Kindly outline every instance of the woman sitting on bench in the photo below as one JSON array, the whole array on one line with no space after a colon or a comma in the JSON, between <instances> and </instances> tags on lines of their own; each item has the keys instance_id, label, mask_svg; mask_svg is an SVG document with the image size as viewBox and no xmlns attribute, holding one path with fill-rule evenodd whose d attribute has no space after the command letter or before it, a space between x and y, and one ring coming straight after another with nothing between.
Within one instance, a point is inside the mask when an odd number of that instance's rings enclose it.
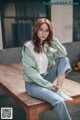
<instances>
[{"instance_id":1,"label":"woman sitting on bench","mask_svg":"<svg viewBox=\"0 0 80 120\"><path fill-rule=\"evenodd\" d=\"M23 73L23 78L25 81L25 87L28 94L29 95L36 98L43 100L49 103L53 106L54 106L54 110L57 114L58 118L61 120L71 120L71 118L68 111L66 106L65 101L72 100L72 98L65 94L62 89L62 85L66 75L71 69L68 58L66 57L67 53L65 47L54 37L53 30L53 26L51 22L47 19L45 18L41 18L40 20L39 18L35 25L32 32L32 40L25 43L22 51L22 55ZM55 81L56 80L57 77L57 82L54 86L53 81Z\"/></svg>"}]
</instances>

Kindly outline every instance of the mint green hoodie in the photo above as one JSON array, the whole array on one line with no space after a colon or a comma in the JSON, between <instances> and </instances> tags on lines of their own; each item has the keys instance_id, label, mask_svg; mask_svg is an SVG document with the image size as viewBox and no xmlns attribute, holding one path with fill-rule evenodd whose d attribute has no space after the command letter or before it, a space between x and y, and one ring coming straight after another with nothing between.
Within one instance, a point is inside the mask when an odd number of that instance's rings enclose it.
<instances>
[{"instance_id":1,"label":"mint green hoodie","mask_svg":"<svg viewBox=\"0 0 80 120\"><path fill-rule=\"evenodd\" d=\"M53 84L50 82L44 79L39 73L38 69L37 64L33 55L30 51L26 45L24 48L23 46L22 55L22 59L23 73L23 79L26 81L30 82L34 82L41 86L51 90L53 88ZM49 68L55 65L55 59L61 57L65 57L67 54L65 47L55 38L52 43L52 47L48 48L45 46L47 46L45 43L44 47L46 50L46 54L48 58L48 68Z\"/></svg>"}]
</instances>

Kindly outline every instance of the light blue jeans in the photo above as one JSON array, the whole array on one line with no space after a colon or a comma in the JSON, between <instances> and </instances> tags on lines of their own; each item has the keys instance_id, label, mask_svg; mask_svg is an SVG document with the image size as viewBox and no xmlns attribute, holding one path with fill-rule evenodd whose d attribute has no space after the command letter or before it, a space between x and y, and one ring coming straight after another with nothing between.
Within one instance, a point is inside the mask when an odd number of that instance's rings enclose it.
<instances>
[{"instance_id":1,"label":"light blue jeans","mask_svg":"<svg viewBox=\"0 0 80 120\"><path fill-rule=\"evenodd\" d=\"M63 98L58 95L54 92L48 89L38 85L39 84L37 84L33 82L27 82L26 80L25 85L25 87L28 94L33 97L43 100L49 103L53 106L54 109L53 109L56 113L59 120L71 120L71 118L68 111L65 103ZM71 69L68 58L66 57L62 58L56 59L56 63L55 66L50 69L46 75L42 75L42 77L43 77L47 80L51 82L53 82L59 75L64 73L65 71L66 73L70 71L68 70L72 70Z\"/></svg>"}]
</instances>

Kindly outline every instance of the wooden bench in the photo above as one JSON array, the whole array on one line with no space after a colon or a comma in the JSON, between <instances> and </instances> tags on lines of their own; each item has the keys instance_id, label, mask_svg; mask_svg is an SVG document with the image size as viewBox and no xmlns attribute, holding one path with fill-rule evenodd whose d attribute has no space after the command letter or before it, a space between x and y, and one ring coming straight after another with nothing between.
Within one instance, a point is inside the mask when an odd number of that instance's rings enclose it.
<instances>
[{"instance_id":1,"label":"wooden bench","mask_svg":"<svg viewBox=\"0 0 80 120\"><path fill-rule=\"evenodd\" d=\"M19 104L20 102L21 107L22 105L25 110L26 114L26 120L39 120L39 113L42 112L49 110L53 109L52 108L52 106L48 103L38 99L33 98L27 95L26 90L25 92L24 80L22 80L22 67L20 63L15 63L17 64L10 64L0 65L0 87L6 91L6 92L10 94L10 96L14 98L14 100L16 100ZM67 106L75 104L80 103L80 83L78 83L68 79L66 79L63 86L64 91L67 92L70 96L74 98L74 99L75 100L66 102Z\"/></svg>"}]
</instances>

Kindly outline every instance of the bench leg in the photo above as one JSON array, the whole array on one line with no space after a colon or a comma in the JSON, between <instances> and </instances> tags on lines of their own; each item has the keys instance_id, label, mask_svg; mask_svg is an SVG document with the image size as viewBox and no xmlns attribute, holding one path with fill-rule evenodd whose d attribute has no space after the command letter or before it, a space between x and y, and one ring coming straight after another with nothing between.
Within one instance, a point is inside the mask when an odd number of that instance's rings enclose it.
<instances>
[{"instance_id":1,"label":"bench leg","mask_svg":"<svg viewBox=\"0 0 80 120\"><path fill-rule=\"evenodd\" d=\"M26 120L39 120L39 114L36 108L30 108L30 109L26 111L26 116L27 116Z\"/></svg>"}]
</instances>

